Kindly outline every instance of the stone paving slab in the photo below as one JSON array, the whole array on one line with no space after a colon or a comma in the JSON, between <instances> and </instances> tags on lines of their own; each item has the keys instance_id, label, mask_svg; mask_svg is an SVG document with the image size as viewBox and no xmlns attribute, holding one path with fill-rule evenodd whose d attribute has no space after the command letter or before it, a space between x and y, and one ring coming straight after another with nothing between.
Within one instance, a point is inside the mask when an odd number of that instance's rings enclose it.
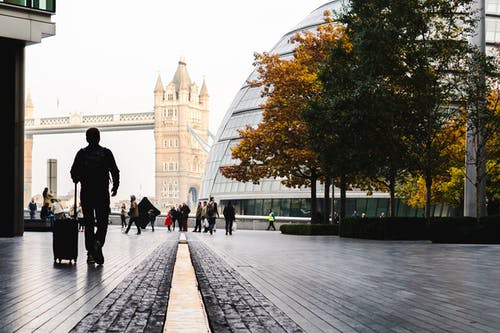
<instances>
[{"instance_id":1,"label":"stone paving slab","mask_svg":"<svg viewBox=\"0 0 500 333\"><path fill-rule=\"evenodd\" d=\"M131 273L83 319L69 332L162 332L165 319L177 249L177 243L172 241L164 243L148 257L144 259L138 267Z\"/></svg>"},{"instance_id":2,"label":"stone paving slab","mask_svg":"<svg viewBox=\"0 0 500 333\"><path fill-rule=\"evenodd\" d=\"M197 240L210 249L214 260L212 266L227 264L271 302L282 310L305 331L310 333L331 332L461 332L483 332L500 333L500 245L433 244L426 241L378 241L340 238L336 236L300 236L286 235L276 232L238 230L231 236L220 235L190 234L189 242L193 244Z\"/></svg>"},{"instance_id":3,"label":"stone paving slab","mask_svg":"<svg viewBox=\"0 0 500 333\"><path fill-rule=\"evenodd\" d=\"M198 281L200 290L205 306L212 331L217 333L232 332L279 332L298 333L303 331L300 327L249 283L234 269L227 264L203 243L188 236L188 242L192 260Z\"/></svg>"}]
</instances>

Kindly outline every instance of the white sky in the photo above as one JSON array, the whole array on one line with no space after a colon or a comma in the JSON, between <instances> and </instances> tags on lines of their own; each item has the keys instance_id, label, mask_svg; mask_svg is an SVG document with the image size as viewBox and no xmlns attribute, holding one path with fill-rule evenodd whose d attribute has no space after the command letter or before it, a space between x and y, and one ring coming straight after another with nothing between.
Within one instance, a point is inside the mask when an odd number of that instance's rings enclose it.
<instances>
[{"instance_id":1,"label":"white sky","mask_svg":"<svg viewBox=\"0 0 500 333\"><path fill-rule=\"evenodd\" d=\"M35 108L34 118L65 116L72 113L97 114L147 112L153 111L153 89L159 72L165 85L173 78L180 57L184 55L191 79L200 87L205 77L210 97L211 132L215 134L236 93L253 69L254 52L269 51L281 37L326 0L185 0L171 1L159 0L137 1L59 0L57 4L57 13L51 18L56 24L56 35L26 48L26 89L30 91ZM141 196L154 196L154 139L152 130L124 132L102 132L100 144L113 150L121 175L121 185L116 199L128 199L131 193ZM54 158L58 160L58 194L65 194L73 190L69 172L76 151L86 145L84 134L70 134L40 135L34 137L33 156L33 195L40 193L46 185L47 159Z\"/></svg>"}]
</instances>

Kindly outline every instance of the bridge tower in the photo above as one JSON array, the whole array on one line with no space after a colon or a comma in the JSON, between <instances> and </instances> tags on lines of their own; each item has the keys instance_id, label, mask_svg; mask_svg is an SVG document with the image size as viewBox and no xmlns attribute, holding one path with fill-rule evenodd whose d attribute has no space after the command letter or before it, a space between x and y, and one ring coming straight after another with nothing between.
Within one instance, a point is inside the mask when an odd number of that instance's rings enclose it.
<instances>
[{"instance_id":1,"label":"bridge tower","mask_svg":"<svg viewBox=\"0 0 500 333\"><path fill-rule=\"evenodd\" d=\"M209 99L208 91L204 79L201 89L191 80L187 69L185 59L181 57L176 71L171 81L166 87L163 84L159 73L154 90L154 102L155 122L154 126L156 163L155 168L155 203L162 212L167 212L171 206L186 202L192 210L196 207L207 157L207 153L200 145L196 139L188 130L192 129L208 143L209 113L208 105Z\"/></svg>"}]
</instances>

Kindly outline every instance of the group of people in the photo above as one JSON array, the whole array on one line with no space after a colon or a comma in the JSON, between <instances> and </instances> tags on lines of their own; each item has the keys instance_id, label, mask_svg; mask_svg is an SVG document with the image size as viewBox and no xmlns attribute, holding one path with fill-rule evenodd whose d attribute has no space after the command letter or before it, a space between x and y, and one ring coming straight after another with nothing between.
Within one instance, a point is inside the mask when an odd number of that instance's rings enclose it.
<instances>
[{"instance_id":1,"label":"group of people","mask_svg":"<svg viewBox=\"0 0 500 333\"><path fill-rule=\"evenodd\" d=\"M212 195L208 201L198 202L195 214L195 224L193 232L204 232L212 234L216 231L216 220L220 217L217 203ZM188 218L191 211L189 207L184 203L176 207L172 207L166 216L165 223L169 231L175 231L176 221L178 226L179 231L188 231ZM235 220L235 208L229 201L222 211L226 222L225 230L227 235L232 235L233 229L233 224Z\"/></svg>"}]
</instances>

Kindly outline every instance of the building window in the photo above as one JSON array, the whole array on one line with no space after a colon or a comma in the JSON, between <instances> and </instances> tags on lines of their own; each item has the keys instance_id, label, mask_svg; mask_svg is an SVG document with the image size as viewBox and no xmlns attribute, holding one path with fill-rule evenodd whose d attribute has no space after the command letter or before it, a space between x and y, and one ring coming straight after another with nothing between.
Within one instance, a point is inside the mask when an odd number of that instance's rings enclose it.
<instances>
[{"instance_id":1,"label":"building window","mask_svg":"<svg viewBox=\"0 0 500 333\"><path fill-rule=\"evenodd\" d=\"M167 97L169 101L172 101L173 99L173 94L168 94L168 97Z\"/></svg>"}]
</instances>

